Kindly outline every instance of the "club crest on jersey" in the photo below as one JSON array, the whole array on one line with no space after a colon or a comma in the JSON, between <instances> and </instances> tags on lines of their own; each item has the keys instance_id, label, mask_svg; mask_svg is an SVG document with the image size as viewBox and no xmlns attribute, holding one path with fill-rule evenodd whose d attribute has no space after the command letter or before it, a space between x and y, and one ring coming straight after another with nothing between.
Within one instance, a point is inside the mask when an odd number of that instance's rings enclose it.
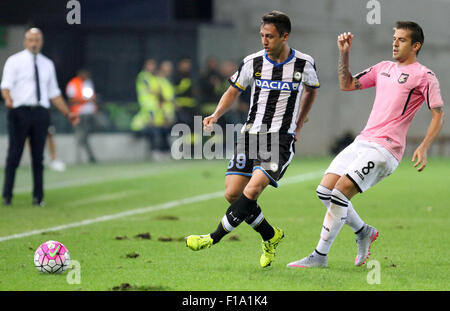
<instances>
[{"instance_id":1,"label":"club crest on jersey","mask_svg":"<svg viewBox=\"0 0 450 311\"><path fill-rule=\"evenodd\" d=\"M271 162L270 165L270 170L274 172L276 172L278 169L278 164L274 162Z\"/></svg>"},{"instance_id":2,"label":"club crest on jersey","mask_svg":"<svg viewBox=\"0 0 450 311\"><path fill-rule=\"evenodd\" d=\"M255 80L256 87L257 86L263 89L275 90L286 91L297 91L300 83L296 82L290 82L278 81L268 80L259 79Z\"/></svg>"},{"instance_id":3,"label":"club crest on jersey","mask_svg":"<svg viewBox=\"0 0 450 311\"><path fill-rule=\"evenodd\" d=\"M301 72L298 72L298 71L294 73L294 80L299 81L301 80L302 76Z\"/></svg>"},{"instance_id":4,"label":"club crest on jersey","mask_svg":"<svg viewBox=\"0 0 450 311\"><path fill-rule=\"evenodd\" d=\"M398 80L399 84L400 82L401 84L406 82L409 76L409 74L402 73L399 78Z\"/></svg>"}]
</instances>

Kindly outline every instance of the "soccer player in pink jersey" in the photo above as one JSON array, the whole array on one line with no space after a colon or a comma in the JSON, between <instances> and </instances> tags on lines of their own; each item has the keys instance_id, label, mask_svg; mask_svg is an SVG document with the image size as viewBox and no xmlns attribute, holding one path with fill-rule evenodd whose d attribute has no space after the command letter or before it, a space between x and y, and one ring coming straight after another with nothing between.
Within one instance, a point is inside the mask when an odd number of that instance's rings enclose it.
<instances>
[{"instance_id":1,"label":"soccer player in pink jersey","mask_svg":"<svg viewBox=\"0 0 450 311\"><path fill-rule=\"evenodd\" d=\"M420 173L427 165L427 150L438 135L442 127L444 115L442 108L443 104L438 81L434 73L426 67L417 62L417 56L424 42L424 35L420 25L409 21L396 23L393 39L393 61L383 61L354 76L349 71L349 53L354 35L350 33L344 33L338 36L337 43L339 51L339 80L341 89L348 92L376 86L376 95L373 107L366 126L350 145L337 155L328 168L316 191L319 198L327 208L319 241L313 253L304 258L286 265L291 268L328 267L328 253L333 242L344 224L348 224L356 233L357 255L354 263L357 267L363 265L369 256L370 245L378 238L378 230L370 225L365 224L354 209L350 200L359 192L364 192L395 171L402 157L405 149L407 132L414 116L425 101L431 111L431 122L424 138L413 154L412 160Z\"/></svg>"}]
</instances>

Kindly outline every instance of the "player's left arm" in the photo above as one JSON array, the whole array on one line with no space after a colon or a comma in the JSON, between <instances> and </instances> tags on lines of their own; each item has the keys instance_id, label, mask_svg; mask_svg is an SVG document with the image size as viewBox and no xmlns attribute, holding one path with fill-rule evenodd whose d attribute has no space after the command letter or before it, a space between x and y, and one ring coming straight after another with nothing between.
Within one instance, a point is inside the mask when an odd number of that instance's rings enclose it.
<instances>
[{"instance_id":1,"label":"player's left arm","mask_svg":"<svg viewBox=\"0 0 450 311\"><path fill-rule=\"evenodd\" d=\"M317 92L317 88L310 87L306 85L305 85L301 96L300 103L300 109L298 117L297 122L295 133L295 137L294 135L295 140L298 140L300 133L301 128L302 128L304 123L308 121L307 117L310 110L315 99Z\"/></svg>"},{"instance_id":2,"label":"player's left arm","mask_svg":"<svg viewBox=\"0 0 450 311\"><path fill-rule=\"evenodd\" d=\"M436 139L440 132L443 125L444 119L444 112L442 107L436 107L431 109L432 119L428 128L425 138L415 151L412 158L413 163L415 161L414 167L418 167L416 171L420 172L426 167L427 161L427 152L432 143Z\"/></svg>"}]
</instances>

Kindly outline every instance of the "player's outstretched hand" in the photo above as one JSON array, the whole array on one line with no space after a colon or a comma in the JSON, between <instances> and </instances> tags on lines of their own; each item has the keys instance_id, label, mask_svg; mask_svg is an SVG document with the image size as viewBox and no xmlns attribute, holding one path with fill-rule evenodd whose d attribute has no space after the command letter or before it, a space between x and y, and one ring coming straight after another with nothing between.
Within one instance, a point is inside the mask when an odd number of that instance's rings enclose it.
<instances>
[{"instance_id":1,"label":"player's outstretched hand","mask_svg":"<svg viewBox=\"0 0 450 311\"><path fill-rule=\"evenodd\" d=\"M416 164L415 162L414 167L418 167L416 171L420 172L426 167L427 157L427 151L424 147L420 146L415 150L415 151L412 158L412 162L416 161Z\"/></svg>"},{"instance_id":2,"label":"player's outstretched hand","mask_svg":"<svg viewBox=\"0 0 450 311\"><path fill-rule=\"evenodd\" d=\"M203 126L205 131L210 132L213 130L213 125L218 122L216 121L218 120L215 116L211 115L209 116L204 118L203 122Z\"/></svg>"},{"instance_id":3,"label":"player's outstretched hand","mask_svg":"<svg viewBox=\"0 0 450 311\"><path fill-rule=\"evenodd\" d=\"M338 48L340 52L349 52L351 47L352 41L354 37L354 35L349 32L344 32L338 36L337 42Z\"/></svg>"}]
</instances>

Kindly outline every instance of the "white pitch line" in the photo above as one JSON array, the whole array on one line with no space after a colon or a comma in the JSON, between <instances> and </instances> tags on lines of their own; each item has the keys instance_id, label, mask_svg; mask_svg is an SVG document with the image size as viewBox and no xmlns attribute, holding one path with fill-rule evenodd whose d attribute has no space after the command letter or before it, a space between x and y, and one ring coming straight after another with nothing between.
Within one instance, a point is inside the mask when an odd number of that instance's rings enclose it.
<instances>
[{"instance_id":1,"label":"white pitch line","mask_svg":"<svg viewBox=\"0 0 450 311\"><path fill-rule=\"evenodd\" d=\"M188 204L200 202L222 197L224 192L222 190L217 192L209 193L188 198L171 201L164 203L151 206L108 215L101 216L96 218L83 220L81 221L53 227L25 232L2 237L0 237L0 242L27 237L30 236L42 234L43 232L58 231L76 227L84 226L130 216L156 211L168 209ZM322 175L324 171L318 171L303 174L287 178L279 182L284 185L302 182L314 179Z\"/></svg>"}]
</instances>

